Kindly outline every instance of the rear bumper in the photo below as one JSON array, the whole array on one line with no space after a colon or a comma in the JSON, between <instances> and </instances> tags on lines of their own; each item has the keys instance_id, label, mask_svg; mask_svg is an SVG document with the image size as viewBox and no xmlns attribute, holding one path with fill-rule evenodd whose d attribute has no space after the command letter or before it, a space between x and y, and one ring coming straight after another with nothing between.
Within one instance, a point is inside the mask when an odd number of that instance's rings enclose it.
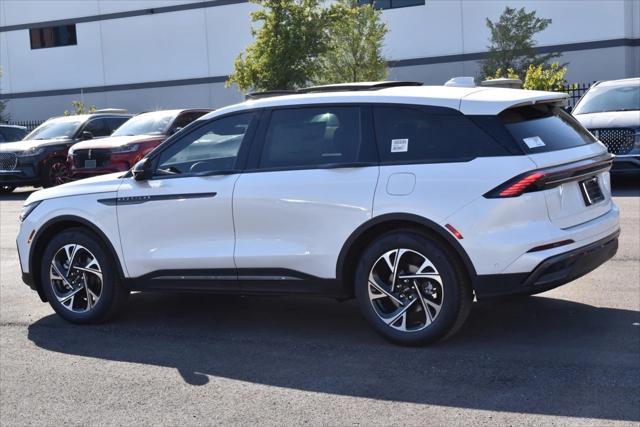
<instances>
[{"instance_id":1,"label":"rear bumper","mask_svg":"<svg viewBox=\"0 0 640 427\"><path fill-rule=\"evenodd\" d=\"M592 271L614 256L617 253L619 230L614 233L602 239L582 247L550 257L541 262L531 273L523 273L479 275L474 282L474 290L478 299L486 299L503 296L523 294L533 294L546 291L570 282Z\"/></svg>"}]
</instances>

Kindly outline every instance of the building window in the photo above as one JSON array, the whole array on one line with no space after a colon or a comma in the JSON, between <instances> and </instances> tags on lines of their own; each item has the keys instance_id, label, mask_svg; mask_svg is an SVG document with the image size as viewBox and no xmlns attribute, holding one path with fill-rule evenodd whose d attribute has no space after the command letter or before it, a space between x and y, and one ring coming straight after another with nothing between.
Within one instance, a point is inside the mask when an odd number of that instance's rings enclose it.
<instances>
[{"instance_id":1,"label":"building window","mask_svg":"<svg viewBox=\"0 0 640 427\"><path fill-rule=\"evenodd\" d=\"M72 45L77 45L76 26L75 25L68 25L29 29L30 35L31 49L47 48Z\"/></svg>"},{"instance_id":2,"label":"building window","mask_svg":"<svg viewBox=\"0 0 640 427\"><path fill-rule=\"evenodd\" d=\"M420 6L425 5L425 0L358 0L361 5L367 4L371 4L377 9L390 9L406 7L415 6Z\"/></svg>"}]
</instances>

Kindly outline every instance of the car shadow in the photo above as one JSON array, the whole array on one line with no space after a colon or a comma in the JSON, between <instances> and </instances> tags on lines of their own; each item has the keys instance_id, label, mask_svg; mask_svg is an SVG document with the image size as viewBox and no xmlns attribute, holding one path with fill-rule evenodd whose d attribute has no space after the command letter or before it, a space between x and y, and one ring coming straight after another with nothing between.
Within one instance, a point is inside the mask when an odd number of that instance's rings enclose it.
<instances>
[{"instance_id":1,"label":"car shadow","mask_svg":"<svg viewBox=\"0 0 640 427\"><path fill-rule=\"evenodd\" d=\"M637 392L640 381L640 327L633 325L640 321L639 312L589 306L568 301L539 297L508 301L476 303L464 329L449 341L426 348L405 348L388 343L371 331L360 316L355 301L339 302L324 299L170 294L133 294L122 316L108 325L78 326L68 324L55 315L44 317L28 327L28 337L38 347L55 352L101 359L176 368L186 383L196 386L206 384L211 376L308 391L384 400L523 413L640 421L640 397Z\"/></svg>"},{"instance_id":2,"label":"car shadow","mask_svg":"<svg viewBox=\"0 0 640 427\"><path fill-rule=\"evenodd\" d=\"M612 175L611 178L612 195L615 197L640 197L640 173L634 175Z\"/></svg>"}]
</instances>

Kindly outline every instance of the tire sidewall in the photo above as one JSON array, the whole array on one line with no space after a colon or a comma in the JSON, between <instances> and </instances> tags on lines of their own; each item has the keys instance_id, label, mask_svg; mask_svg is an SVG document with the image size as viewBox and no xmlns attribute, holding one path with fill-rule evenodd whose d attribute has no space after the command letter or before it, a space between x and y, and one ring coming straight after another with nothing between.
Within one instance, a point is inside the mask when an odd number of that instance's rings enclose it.
<instances>
[{"instance_id":1,"label":"tire sidewall","mask_svg":"<svg viewBox=\"0 0 640 427\"><path fill-rule=\"evenodd\" d=\"M13 192L17 187L8 185L3 185L5 186L0 186L0 194L8 194Z\"/></svg>"},{"instance_id":2,"label":"tire sidewall","mask_svg":"<svg viewBox=\"0 0 640 427\"><path fill-rule=\"evenodd\" d=\"M462 284L453 263L449 261L447 252L439 247L435 242L419 234L408 231L402 231L384 235L374 241L363 253L357 267L355 278L355 292L358 303L363 314L377 332L397 343L407 345L420 345L436 341L446 336L455 324L460 308L461 288ZM385 253L391 250L401 248L410 249L420 253L431 261L441 277L444 297L441 309L435 320L427 327L421 331L409 332L399 331L385 324L376 313L370 301L368 293L368 277L373 264Z\"/></svg>"},{"instance_id":3,"label":"tire sidewall","mask_svg":"<svg viewBox=\"0 0 640 427\"><path fill-rule=\"evenodd\" d=\"M41 262L41 277L42 289L53 309L64 319L73 323L94 323L102 321L110 310L116 295L118 285L112 260L107 251L95 236L83 230L68 230L57 235L50 241L45 249ZM51 262L54 256L63 246L71 243L78 244L88 249L96 258L101 268L103 276L102 292L96 305L89 311L85 313L79 313L71 312L58 301L53 291L49 276Z\"/></svg>"}]
</instances>

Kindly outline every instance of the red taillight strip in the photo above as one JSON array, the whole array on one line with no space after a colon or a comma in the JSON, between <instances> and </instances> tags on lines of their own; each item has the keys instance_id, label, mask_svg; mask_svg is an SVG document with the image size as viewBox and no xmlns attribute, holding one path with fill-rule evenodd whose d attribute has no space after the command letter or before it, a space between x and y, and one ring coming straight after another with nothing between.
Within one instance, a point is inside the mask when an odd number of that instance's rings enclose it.
<instances>
[{"instance_id":1,"label":"red taillight strip","mask_svg":"<svg viewBox=\"0 0 640 427\"><path fill-rule=\"evenodd\" d=\"M499 196L504 197L516 197L522 194L522 193L535 186L536 182L545 177L547 174L540 172L534 172L525 176L509 186L503 190L499 192Z\"/></svg>"},{"instance_id":2,"label":"red taillight strip","mask_svg":"<svg viewBox=\"0 0 640 427\"><path fill-rule=\"evenodd\" d=\"M566 182L575 181L588 178L609 170L612 164L613 156L607 153L606 154L593 158L585 160L547 168L530 171L517 176L509 180L483 195L486 198L498 198L517 197L524 193L543 190L556 187Z\"/></svg>"}]
</instances>

